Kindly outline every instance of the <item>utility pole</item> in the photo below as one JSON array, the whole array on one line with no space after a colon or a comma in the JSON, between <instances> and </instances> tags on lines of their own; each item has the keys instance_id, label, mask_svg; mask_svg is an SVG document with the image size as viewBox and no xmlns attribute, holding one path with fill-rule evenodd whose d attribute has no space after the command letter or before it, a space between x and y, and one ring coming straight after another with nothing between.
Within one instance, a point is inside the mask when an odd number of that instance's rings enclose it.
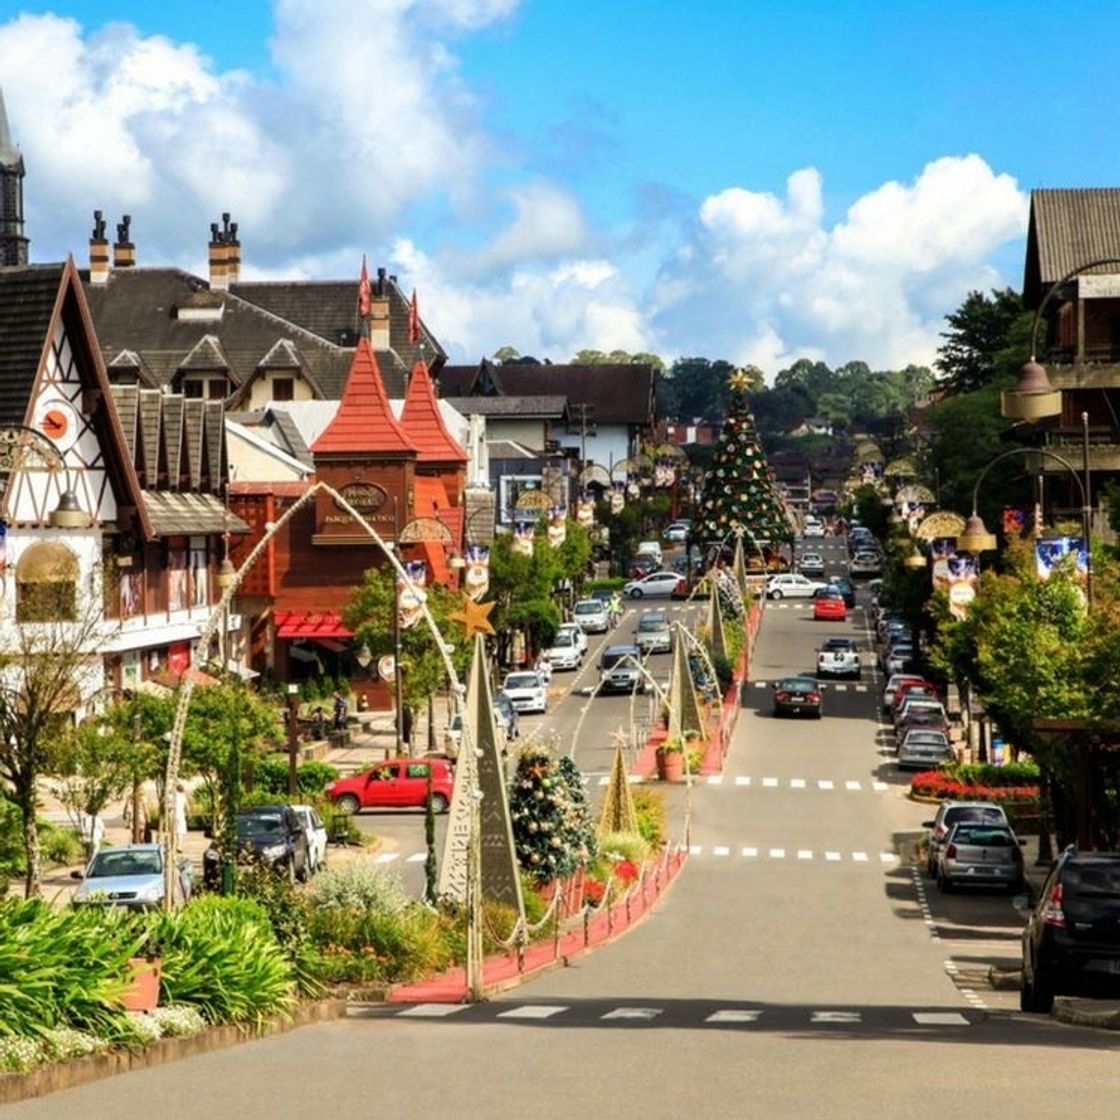
<instances>
[{"instance_id":1,"label":"utility pole","mask_svg":"<svg viewBox=\"0 0 1120 1120\"><path fill-rule=\"evenodd\" d=\"M588 414L594 411L594 405L586 402L570 404L569 409L578 413L580 425L581 451L581 467L586 465L587 461L586 448L586 443L588 432Z\"/></svg>"}]
</instances>

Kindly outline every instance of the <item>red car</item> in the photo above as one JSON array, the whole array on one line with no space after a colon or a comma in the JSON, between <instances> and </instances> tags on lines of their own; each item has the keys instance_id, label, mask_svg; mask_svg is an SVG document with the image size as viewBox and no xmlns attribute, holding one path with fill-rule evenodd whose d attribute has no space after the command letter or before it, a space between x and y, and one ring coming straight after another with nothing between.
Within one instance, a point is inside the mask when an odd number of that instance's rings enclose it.
<instances>
[{"instance_id":1,"label":"red car","mask_svg":"<svg viewBox=\"0 0 1120 1120\"><path fill-rule=\"evenodd\" d=\"M831 594L826 589L814 596L813 616L815 620L845 621L847 617L847 608L842 593L838 590Z\"/></svg>"},{"instance_id":2,"label":"red car","mask_svg":"<svg viewBox=\"0 0 1120 1120\"><path fill-rule=\"evenodd\" d=\"M451 802L454 780L451 761L440 758L411 759L405 758L383 762L357 775L339 779L327 786L325 792L338 807L349 813L355 813L368 808L399 808L424 807L428 793L428 778L431 771L432 806L437 813L446 811Z\"/></svg>"}]
</instances>

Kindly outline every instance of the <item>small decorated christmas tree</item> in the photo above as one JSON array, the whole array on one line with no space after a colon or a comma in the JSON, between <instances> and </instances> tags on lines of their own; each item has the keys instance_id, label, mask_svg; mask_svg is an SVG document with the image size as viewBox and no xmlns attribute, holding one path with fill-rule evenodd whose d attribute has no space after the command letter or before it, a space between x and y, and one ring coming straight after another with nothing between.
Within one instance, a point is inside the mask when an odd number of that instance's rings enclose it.
<instances>
[{"instance_id":1,"label":"small decorated christmas tree","mask_svg":"<svg viewBox=\"0 0 1120 1120\"><path fill-rule=\"evenodd\" d=\"M773 483L748 404L747 393L752 378L744 371L738 370L729 378L730 392L729 411L714 451L711 467L705 476L701 508L701 531L706 539L722 541L740 527L755 541L766 540L776 543L791 538L791 527L782 502Z\"/></svg>"},{"instance_id":2,"label":"small decorated christmas tree","mask_svg":"<svg viewBox=\"0 0 1120 1120\"><path fill-rule=\"evenodd\" d=\"M538 883L542 884L569 876L594 858L596 851L595 827L591 819L581 774L573 762L566 757L559 760L543 745L532 744L521 753L510 793L511 818L517 857L523 869Z\"/></svg>"}]
</instances>

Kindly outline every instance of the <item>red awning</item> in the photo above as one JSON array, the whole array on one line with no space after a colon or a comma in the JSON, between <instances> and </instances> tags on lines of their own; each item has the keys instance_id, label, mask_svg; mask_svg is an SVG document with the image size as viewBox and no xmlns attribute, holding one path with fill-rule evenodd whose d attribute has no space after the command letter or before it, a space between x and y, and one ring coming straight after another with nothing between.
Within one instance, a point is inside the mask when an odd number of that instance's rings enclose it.
<instances>
[{"instance_id":1,"label":"red awning","mask_svg":"<svg viewBox=\"0 0 1120 1120\"><path fill-rule=\"evenodd\" d=\"M342 625L339 615L332 611L320 612L292 611L279 610L275 612L276 632L278 637L288 639L344 639L352 637L352 632Z\"/></svg>"}]
</instances>

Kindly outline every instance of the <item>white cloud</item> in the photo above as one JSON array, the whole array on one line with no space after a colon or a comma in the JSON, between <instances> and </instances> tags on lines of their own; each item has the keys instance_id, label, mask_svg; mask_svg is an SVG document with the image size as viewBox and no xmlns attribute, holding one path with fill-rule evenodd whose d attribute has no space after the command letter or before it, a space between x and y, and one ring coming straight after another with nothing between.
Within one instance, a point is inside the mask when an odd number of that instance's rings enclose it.
<instances>
[{"instance_id":1,"label":"white cloud","mask_svg":"<svg viewBox=\"0 0 1120 1120\"><path fill-rule=\"evenodd\" d=\"M470 270L490 271L528 260L539 258L553 258L579 252L586 246L587 232L583 214L577 200L553 184L538 181L509 188L507 195L515 213L512 222L484 248L469 259Z\"/></svg>"}]
</instances>

